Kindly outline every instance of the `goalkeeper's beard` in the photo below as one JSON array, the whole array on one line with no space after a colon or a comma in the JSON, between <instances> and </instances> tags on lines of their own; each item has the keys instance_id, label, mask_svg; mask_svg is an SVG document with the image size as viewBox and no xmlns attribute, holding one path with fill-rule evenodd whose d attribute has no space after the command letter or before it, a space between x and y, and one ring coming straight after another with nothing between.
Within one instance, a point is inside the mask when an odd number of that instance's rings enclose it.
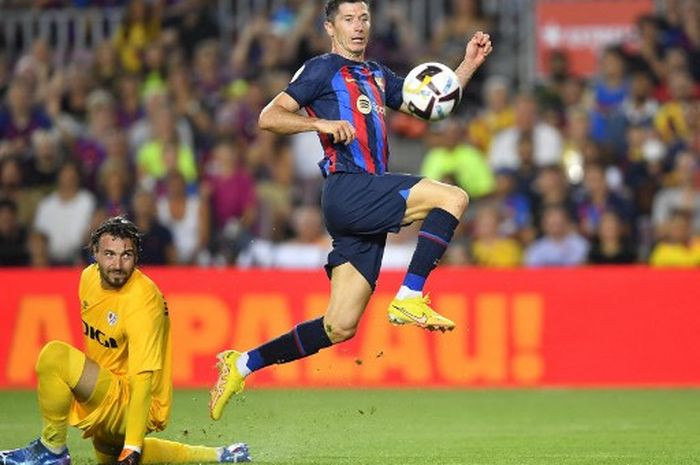
<instances>
[{"instance_id":1,"label":"goalkeeper's beard","mask_svg":"<svg viewBox=\"0 0 700 465\"><path fill-rule=\"evenodd\" d=\"M126 271L122 270L108 270L106 271L99 267L102 282L107 284L110 288L117 289L122 287L128 280L133 272L133 270L127 273Z\"/></svg>"}]
</instances>

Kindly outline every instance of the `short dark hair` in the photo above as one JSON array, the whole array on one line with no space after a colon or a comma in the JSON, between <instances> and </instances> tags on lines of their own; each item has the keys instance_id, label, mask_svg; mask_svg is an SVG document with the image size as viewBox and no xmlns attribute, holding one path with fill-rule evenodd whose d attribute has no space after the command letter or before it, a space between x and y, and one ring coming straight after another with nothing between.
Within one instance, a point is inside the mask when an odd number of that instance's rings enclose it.
<instances>
[{"instance_id":1,"label":"short dark hair","mask_svg":"<svg viewBox=\"0 0 700 465\"><path fill-rule=\"evenodd\" d=\"M338 11L340 5L344 3L365 3L369 8L370 0L327 0L325 7L325 15L326 21L333 22Z\"/></svg>"},{"instance_id":2,"label":"short dark hair","mask_svg":"<svg viewBox=\"0 0 700 465\"><path fill-rule=\"evenodd\" d=\"M141 247L141 236L135 224L123 216L110 217L106 220L92 232L89 243L90 251L93 254L98 248L100 239L103 235L107 234L111 236L123 239L130 239L136 251L137 257L140 253Z\"/></svg>"}]
</instances>

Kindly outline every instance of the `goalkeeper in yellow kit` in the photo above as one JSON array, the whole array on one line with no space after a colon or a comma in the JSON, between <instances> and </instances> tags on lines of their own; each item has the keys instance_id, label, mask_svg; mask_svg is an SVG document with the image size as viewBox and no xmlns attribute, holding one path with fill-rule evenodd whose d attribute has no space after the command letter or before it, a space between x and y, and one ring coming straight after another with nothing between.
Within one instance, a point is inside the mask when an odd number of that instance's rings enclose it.
<instances>
[{"instance_id":1,"label":"goalkeeper in yellow kit","mask_svg":"<svg viewBox=\"0 0 700 465\"><path fill-rule=\"evenodd\" d=\"M147 433L163 430L168 423L172 401L172 374L170 324L167 305L157 286L137 268L140 238L136 225L122 217L114 217L107 220L92 233L89 246L96 262L83 270L79 288L83 331L85 338L85 353L63 342L51 341L43 347L36 364L39 406L43 419L43 429L40 437L23 448L0 452L0 465L69 465L71 460L66 446L67 426L72 425L82 430L84 437L92 439L98 463L103 464L134 465L154 463L250 462L247 446L239 443L224 447L193 446L155 438L146 438Z\"/></svg>"}]
</instances>

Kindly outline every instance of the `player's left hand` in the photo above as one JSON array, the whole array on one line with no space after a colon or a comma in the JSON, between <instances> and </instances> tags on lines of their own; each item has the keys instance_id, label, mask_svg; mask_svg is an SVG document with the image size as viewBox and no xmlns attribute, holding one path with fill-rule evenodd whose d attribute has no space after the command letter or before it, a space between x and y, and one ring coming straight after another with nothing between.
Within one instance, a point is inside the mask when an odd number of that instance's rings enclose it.
<instances>
[{"instance_id":1,"label":"player's left hand","mask_svg":"<svg viewBox=\"0 0 700 465\"><path fill-rule=\"evenodd\" d=\"M121 452L115 465L139 465L141 457L140 453L132 449L124 448Z\"/></svg>"},{"instance_id":2,"label":"player's left hand","mask_svg":"<svg viewBox=\"0 0 700 465\"><path fill-rule=\"evenodd\" d=\"M481 31L477 31L468 42L465 53L465 61L475 67L481 66L493 49L493 47L490 39L490 35Z\"/></svg>"}]
</instances>

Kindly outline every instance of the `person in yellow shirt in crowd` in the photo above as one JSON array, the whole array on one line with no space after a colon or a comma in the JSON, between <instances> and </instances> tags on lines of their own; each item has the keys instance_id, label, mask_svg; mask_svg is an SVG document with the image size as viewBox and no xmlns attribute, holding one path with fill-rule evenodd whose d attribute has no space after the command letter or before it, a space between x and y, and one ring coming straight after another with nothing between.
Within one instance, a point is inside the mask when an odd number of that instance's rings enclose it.
<instances>
[{"instance_id":1,"label":"person in yellow shirt in crowd","mask_svg":"<svg viewBox=\"0 0 700 465\"><path fill-rule=\"evenodd\" d=\"M481 112L468 124L468 133L469 139L478 149L484 153L488 153L492 139L499 132L504 129L511 127L515 124L515 111L510 101L509 86L506 78L499 76L492 76L486 82L484 86L484 100L486 108Z\"/></svg>"},{"instance_id":2,"label":"person in yellow shirt in crowd","mask_svg":"<svg viewBox=\"0 0 700 465\"><path fill-rule=\"evenodd\" d=\"M475 147L466 142L464 138L465 133L463 125L457 119L449 119L444 121L439 125L436 140L439 140L438 144L427 153L421 167L421 174L434 180L456 184L468 193L471 199L475 200L490 194L494 189L495 184L494 175L486 160L485 154Z\"/></svg>"},{"instance_id":3,"label":"person in yellow shirt in crowd","mask_svg":"<svg viewBox=\"0 0 700 465\"><path fill-rule=\"evenodd\" d=\"M662 239L653 249L649 259L650 265L658 267L700 267L700 238L693 238L691 230L691 216L690 212L683 210L674 210L669 220L666 238Z\"/></svg>"},{"instance_id":4,"label":"person in yellow shirt in crowd","mask_svg":"<svg viewBox=\"0 0 700 465\"><path fill-rule=\"evenodd\" d=\"M156 39L160 33L160 25L164 4L163 0L158 0L150 4L143 0L131 0L126 7L125 14L114 38L114 43L119 55L121 65L125 71L134 73L141 72L143 65L143 55L147 46Z\"/></svg>"},{"instance_id":5,"label":"person in yellow shirt in crowd","mask_svg":"<svg viewBox=\"0 0 700 465\"><path fill-rule=\"evenodd\" d=\"M239 443L223 447L193 446L156 438L145 438L148 433L165 429L170 417L172 398L172 370L170 324L168 306L156 284L137 268L141 240L136 225L122 217L111 217L91 234L89 246L96 262L83 270L80 280L79 293L85 352L57 340L48 342L40 352L36 365L39 408L43 419L43 428L40 437L23 448L0 452L0 465L69 465L71 460L66 444L68 424L81 429L85 438L91 438L99 464L133 465L157 463L250 462L247 445Z\"/></svg>"},{"instance_id":6,"label":"person in yellow shirt in crowd","mask_svg":"<svg viewBox=\"0 0 700 465\"><path fill-rule=\"evenodd\" d=\"M499 234L500 214L498 208L493 205L483 205L477 210L474 229L475 238L471 246L471 254L473 262L477 266L500 267L516 267L522 265L523 257L522 247L518 241L512 238Z\"/></svg>"}]
</instances>

